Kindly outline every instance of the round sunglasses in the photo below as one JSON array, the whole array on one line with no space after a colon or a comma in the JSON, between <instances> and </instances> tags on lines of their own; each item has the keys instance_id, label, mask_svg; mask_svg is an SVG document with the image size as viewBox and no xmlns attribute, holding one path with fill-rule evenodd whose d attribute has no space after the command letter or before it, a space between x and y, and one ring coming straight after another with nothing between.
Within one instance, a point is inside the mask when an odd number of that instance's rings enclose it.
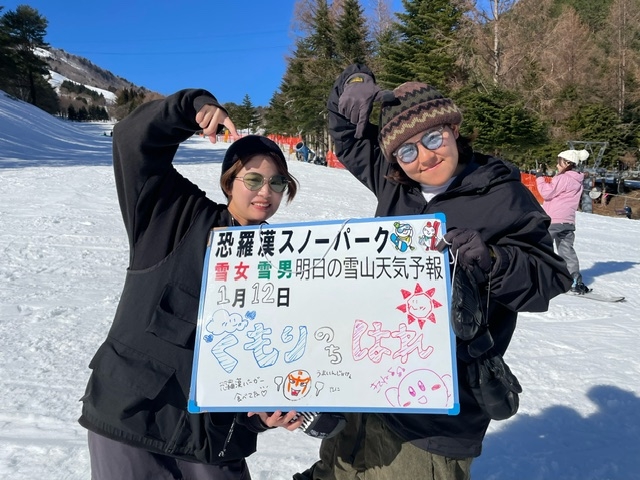
<instances>
[{"instance_id":1,"label":"round sunglasses","mask_svg":"<svg viewBox=\"0 0 640 480\"><path fill-rule=\"evenodd\" d=\"M250 172L242 176L237 176L233 178L242 180L246 188L251 191L258 191L267 183L272 191L279 193L284 192L288 185L288 179L283 175L275 175L267 179L262 174L255 172Z\"/></svg>"},{"instance_id":2,"label":"round sunglasses","mask_svg":"<svg viewBox=\"0 0 640 480\"><path fill-rule=\"evenodd\" d=\"M406 143L400 146L393 154L400 162L407 164L411 163L417 159L418 155L418 143L422 144L427 150L435 150L442 146L443 142L443 136L444 126L442 126L437 129L427 132L421 137L419 141L412 143Z\"/></svg>"}]
</instances>

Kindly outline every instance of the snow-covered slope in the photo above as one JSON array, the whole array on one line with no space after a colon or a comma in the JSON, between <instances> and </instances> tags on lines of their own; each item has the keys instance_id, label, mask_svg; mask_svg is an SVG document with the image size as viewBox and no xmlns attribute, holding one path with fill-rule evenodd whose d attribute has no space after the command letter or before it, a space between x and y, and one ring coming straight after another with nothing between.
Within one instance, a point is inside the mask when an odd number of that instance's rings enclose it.
<instances>
[{"instance_id":1,"label":"snow-covered slope","mask_svg":"<svg viewBox=\"0 0 640 480\"><path fill-rule=\"evenodd\" d=\"M120 296L128 259L128 245L116 197L111 162L110 138L103 135L112 125L100 123L74 124L60 121L31 106L0 95L0 364L0 478L15 480L86 480L91 477L85 430L77 424L80 403L89 373L88 363L108 331ZM640 480L637 462L640 452L640 351L637 346L640 335L640 221L578 213L576 245L585 281L598 292L627 295L625 303L605 304L565 295L553 299L547 313L522 313L506 359L524 387L517 416L490 426L482 456L472 464L473 480ZM289 166L302 185L293 203L281 207L272 223L308 221L373 216L376 199L346 171L290 160ZM291 433L280 429L259 435L258 452L247 459L255 480L290 480L293 473L305 469L317 459L318 441L299 432ZM180 148L178 170L206 190L213 201L225 201L217 186L221 161L228 144L213 144L195 135ZM354 288L351 299L366 302L368 293Z\"/></svg>"},{"instance_id":2,"label":"snow-covered slope","mask_svg":"<svg viewBox=\"0 0 640 480\"><path fill-rule=\"evenodd\" d=\"M76 123L63 120L48 114L35 106L8 96L5 92L0 91L0 154L2 161L0 168L34 165L72 165L76 162L102 164L110 163L111 138L101 135L96 135L94 130L90 134Z\"/></svg>"}]
</instances>

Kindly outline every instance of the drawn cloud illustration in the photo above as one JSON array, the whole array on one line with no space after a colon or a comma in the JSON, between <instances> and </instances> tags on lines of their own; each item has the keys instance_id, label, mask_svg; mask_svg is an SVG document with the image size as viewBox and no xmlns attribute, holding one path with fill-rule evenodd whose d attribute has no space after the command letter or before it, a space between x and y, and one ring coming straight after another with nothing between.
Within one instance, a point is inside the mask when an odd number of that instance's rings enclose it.
<instances>
[{"instance_id":1,"label":"drawn cloud illustration","mask_svg":"<svg viewBox=\"0 0 640 480\"><path fill-rule=\"evenodd\" d=\"M214 335L219 335L225 333L231 333L244 330L248 325L248 321L241 315L237 313L230 314L227 310L221 309L213 312L206 324L206 330Z\"/></svg>"}]
</instances>

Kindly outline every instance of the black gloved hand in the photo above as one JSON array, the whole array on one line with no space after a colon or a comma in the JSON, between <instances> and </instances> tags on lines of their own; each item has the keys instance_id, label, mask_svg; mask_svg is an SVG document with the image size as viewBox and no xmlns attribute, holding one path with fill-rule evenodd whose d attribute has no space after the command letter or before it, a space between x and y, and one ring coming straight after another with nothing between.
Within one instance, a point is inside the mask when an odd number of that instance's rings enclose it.
<instances>
[{"instance_id":1,"label":"black gloved hand","mask_svg":"<svg viewBox=\"0 0 640 480\"><path fill-rule=\"evenodd\" d=\"M338 109L339 113L348 119L352 124L356 125L355 138L362 138L366 126L373 107L373 102L382 98L382 91L371 76L365 73L357 72L348 77L344 85L343 93L339 96Z\"/></svg>"},{"instance_id":2,"label":"black gloved hand","mask_svg":"<svg viewBox=\"0 0 640 480\"><path fill-rule=\"evenodd\" d=\"M467 368L467 381L477 402L487 416L495 420L501 420L509 418L517 412L519 407L519 393L522 393L522 388L517 378L504 361L501 355L496 353L470 363Z\"/></svg>"},{"instance_id":3,"label":"black gloved hand","mask_svg":"<svg viewBox=\"0 0 640 480\"><path fill-rule=\"evenodd\" d=\"M481 306L481 299L477 284L471 273L464 269L459 269L454 275L452 286L451 311L451 321L452 329L456 337L466 341L470 340L474 338L483 322L483 314Z\"/></svg>"},{"instance_id":4,"label":"black gloved hand","mask_svg":"<svg viewBox=\"0 0 640 480\"><path fill-rule=\"evenodd\" d=\"M542 176L546 176L546 174L548 169L547 165L543 163L544 164L541 164L539 168L536 172L535 176L538 177Z\"/></svg>"},{"instance_id":5,"label":"black gloved hand","mask_svg":"<svg viewBox=\"0 0 640 480\"><path fill-rule=\"evenodd\" d=\"M460 228L456 228L448 232L436 247L441 252L448 246L453 257L460 266L472 274L478 283L483 283L491 269L492 265L491 254L489 249L482 239L478 231L470 229Z\"/></svg>"}]
</instances>

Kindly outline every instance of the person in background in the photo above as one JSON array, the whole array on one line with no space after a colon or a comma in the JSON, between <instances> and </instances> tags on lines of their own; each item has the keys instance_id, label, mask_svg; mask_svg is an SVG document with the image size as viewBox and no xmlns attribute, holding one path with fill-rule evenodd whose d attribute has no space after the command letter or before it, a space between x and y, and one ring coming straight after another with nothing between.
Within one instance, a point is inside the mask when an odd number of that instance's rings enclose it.
<instances>
[{"instance_id":1,"label":"person in background","mask_svg":"<svg viewBox=\"0 0 640 480\"><path fill-rule=\"evenodd\" d=\"M472 151L470 140L459 133L463 115L454 102L429 85L416 82L403 83L391 92L381 92L369 67L356 64L345 69L335 82L328 101L329 127L339 161L378 198L375 216L403 216L443 212L446 216L446 234L438 246L439 250L447 245L458 269L452 276L467 279L479 298L473 303L471 296L463 298L487 326L469 337L456 339L458 382L460 410L458 415L435 414L365 413L348 413L346 427L334 437L321 441L320 460L304 472L294 475L294 479L333 480L359 479L376 480L469 480L472 460L481 454L483 438L492 418L507 418L517 411L517 381L501 358L513 337L518 311L546 311L551 298L569 289L571 281L563 261L555 253L548 231L549 219L533 196L521 182L519 170L509 163ZM504 382L495 409L479 399L474 370L478 364L487 365L495 360ZM368 121L374 100L382 102L379 128Z\"/></svg>"},{"instance_id":2,"label":"person in background","mask_svg":"<svg viewBox=\"0 0 640 480\"><path fill-rule=\"evenodd\" d=\"M303 420L294 420L297 412L248 414L225 412L192 414L187 411L194 349L194 342L206 246L210 230L214 227L255 225L265 223L278 209L283 199L292 201L297 191L297 181L290 173L283 153L275 143L263 136L248 136L234 142L227 150L221 166L220 187L227 200L227 204L217 204L171 165L180 144L200 129L214 144L219 130L223 125L237 138L235 126L214 96L205 90L181 90L165 99L144 103L114 127L113 156L116 188L130 247L129 262L124 287L114 319L106 339L90 362L91 374L84 394L80 424L89 430L88 435L92 480L188 479L193 480L249 480L250 476L245 459L256 450L257 433L279 426L294 431Z\"/></svg>"},{"instance_id":3,"label":"person in background","mask_svg":"<svg viewBox=\"0 0 640 480\"><path fill-rule=\"evenodd\" d=\"M571 291L578 294L586 294L591 290L584 284L580 270L578 258L574 248L575 234L576 213L582 197L584 174L575 169L582 162L588 159L590 153L585 150L571 150L559 152L557 159L557 174L548 183L544 177L544 171L536 174L536 180L537 188L544 201L543 208L552 220L549 230L558 253L566 261L568 269L573 279Z\"/></svg>"}]
</instances>

